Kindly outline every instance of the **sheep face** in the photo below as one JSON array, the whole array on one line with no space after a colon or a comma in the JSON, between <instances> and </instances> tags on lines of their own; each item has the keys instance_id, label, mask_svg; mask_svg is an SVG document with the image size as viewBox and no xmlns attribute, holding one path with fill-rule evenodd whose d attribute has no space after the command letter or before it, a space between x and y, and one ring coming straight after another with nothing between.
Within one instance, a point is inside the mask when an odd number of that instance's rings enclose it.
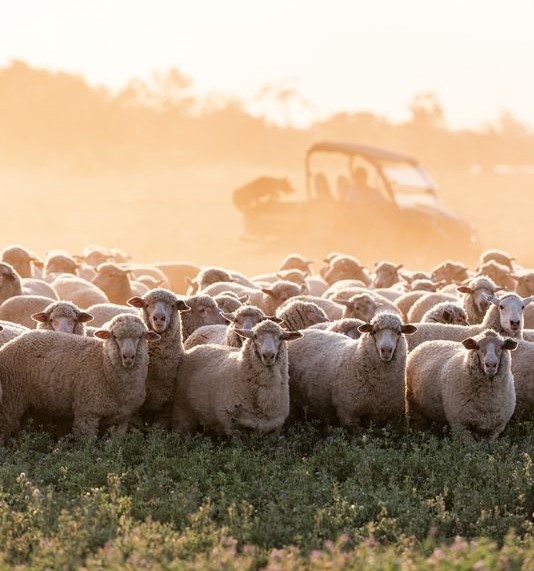
<instances>
[{"instance_id":1,"label":"sheep face","mask_svg":"<svg viewBox=\"0 0 534 571\"><path fill-rule=\"evenodd\" d=\"M146 322L152 330L159 334L164 333L169 327L172 321L173 315L178 311L188 311L189 308L185 302L181 300L177 300L173 294L164 290L155 290L149 293L143 298L137 296L128 300L128 304L132 306L143 310L144 317Z\"/></svg>"},{"instance_id":2,"label":"sheep face","mask_svg":"<svg viewBox=\"0 0 534 571\"><path fill-rule=\"evenodd\" d=\"M382 262L376 264L374 284L373 284L375 288L388 288L399 282L399 271L402 267L402 264L396 266L388 262Z\"/></svg>"},{"instance_id":3,"label":"sheep face","mask_svg":"<svg viewBox=\"0 0 534 571\"><path fill-rule=\"evenodd\" d=\"M513 278L517 280L517 284L516 291L521 295L530 295L534 294L534 272L530 272L522 275L512 275Z\"/></svg>"},{"instance_id":4,"label":"sheep face","mask_svg":"<svg viewBox=\"0 0 534 571\"><path fill-rule=\"evenodd\" d=\"M266 318L262 311L257 308L252 307L248 307L234 313L226 313L222 315L226 320L233 323L235 329L244 330L252 330L255 326Z\"/></svg>"},{"instance_id":5,"label":"sheep face","mask_svg":"<svg viewBox=\"0 0 534 571\"><path fill-rule=\"evenodd\" d=\"M412 325L403 325L400 319L396 316L392 314L381 314L370 323L365 323L359 327L360 333L369 333L373 338L380 359L384 362L388 362L393 359L398 342L402 334L411 334L416 332L416 327Z\"/></svg>"},{"instance_id":6,"label":"sheep face","mask_svg":"<svg viewBox=\"0 0 534 571\"><path fill-rule=\"evenodd\" d=\"M486 299L493 304L499 309L500 320L501 326L506 333L510 335L515 335L523 328L523 315L524 309L528 304L534 300L534 296L522 298L514 294L509 294L500 299L495 296L486 296Z\"/></svg>"},{"instance_id":7,"label":"sheep face","mask_svg":"<svg viewBox=\"0 0 534 571\"><path fill-rule=\"evenodd\" d=\"M92 320L93 316L86 312L81 311L75 307L65 302L59 302L46 310L32 315L32 319L40 323L48 324L53 331L61 332L71 334L75 332L76 326L80 323L85 323Z\"/></svg>"},{"instance_id":8,"label":"sheep face","mask_svg":"<svg viewBox=\"0 0 534 571\"><path fill-rule=\"evenodd\" d=\"M0 263L0 288L5 283L13 280L15 276L13 268L9 265L5 263Z\"/></svg>"},{"instance_id":9,"label":"sheep face","mask_svg":"<svg viewBox=\"0 0 534 571\"><path fill-rule=\"evenodd\" d=\"M460 307L456 307L452 305L443 311L443 323L457 325L461 325L468 326L467 316L466 312Z\"/></svg>"},{"instance_id":10,"label":"sheep face","mask_svg":"<svg viewBox=\"0 0 534 571\"><path fill-rule=\"evenodd\" d=\"M345 317L349 317L362 320L362 321L367 322L371 321L380 305L368 294L361 294L352 297L348 300L342 300L334 299L337 303L344 305L347 309Z\"/></svg>"},{"instance_id":11,"label":"sheep face","mask_svg":"<svg viewBox=\"0 0 534 571\"><path fill-rule=\"evenodd\" d=\"M114 283L118 282L122 284L124 282L128 283L129 281L128 275L130 270L123 270L114 264L108 263L100 264L96 269L97 275L93 278L92 283L104 291L106 291L114 287Z\"/></svg>"},{"instance_id":12,"label":"sheep face","mask_svg":"<svg viewBox=\"0 0 534 571\"><path fill-rule=\"evenodd\" d=\"M518 344L514 339L505 339L491 331L482 334L482 336L477 338L469 338L461 342L465 348L472 351L476 351L481 369L490 379L498 373L502 357L504 351L509 350L515 350Z\"/></svg>"},{"instance_id":13,"label":"sheep face","mask_svg":"<svg viewBox=\"0 0 534 571\"><path fill-rule=\"evenodd\" d=\"M257 325L251 330L235 329L236 333L242 337L250 339L254 346L255 351L264 366L271 367L276 363L283 341L287 341L299 338L303 335L297 331L292 332L282 330L280 326L269 320L265 320Z\"/></svg>"},{"instance_id":14,"label":"sheep face","mask_svg":"<svg viewBox=\"0 0 534 571\"><path fill-rule=\"evenodd\" d=\"M210 303L199 300L194 300L194 298L189 298L187 301L188 306L190 307L192 312L198 321L199 325L221 324L225 324L226 322L220 310L215 302Z\"/></svg>"},{"instance_id":15,"label":"sheep face","mask_svg":"<svg viewBox=\"0 0 534 571\"><path fill-rule=\"evenodd\" d=\"M467 269L463 264L455 262L447 261L433 269L431 276L434 283L441 282L449 283L458 282L462 282L470 278L469 277Z\"/></svg>"},{"instance_id":16,"label":"sheep face","mask_svg":"<svg viewBox=\"0 0 534 571\"><path fill-rule=\"evenodd\" d=\"M306 309L306 318L309 323L313 325L321 323L328 322L329 320L325 313L320 308L312 306Z\"/></svg>"}]
</instances>

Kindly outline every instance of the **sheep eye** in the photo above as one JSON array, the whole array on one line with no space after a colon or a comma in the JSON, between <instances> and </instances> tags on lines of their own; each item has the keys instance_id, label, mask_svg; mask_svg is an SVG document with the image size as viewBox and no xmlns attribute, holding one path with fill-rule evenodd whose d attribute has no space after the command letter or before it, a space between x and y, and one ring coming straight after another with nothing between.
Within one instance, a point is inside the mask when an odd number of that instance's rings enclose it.
<instances>
[{"instance_id":1,"label":"sheep eye","mask_svg":"<svg viewBox=\"0 0 534 571\"><path fill-rule=\"evenodd\" d=\"M504 308L504 307L501 303L499 306L499 309L503 310Z\"/></svg>"}]
</instances>

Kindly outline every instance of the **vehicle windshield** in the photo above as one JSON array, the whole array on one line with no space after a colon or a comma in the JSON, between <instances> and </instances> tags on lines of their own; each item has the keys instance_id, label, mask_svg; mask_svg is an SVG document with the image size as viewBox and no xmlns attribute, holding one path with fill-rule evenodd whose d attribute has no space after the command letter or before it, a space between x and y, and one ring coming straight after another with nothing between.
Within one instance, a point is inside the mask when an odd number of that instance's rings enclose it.
<instances>
[{"instance_id":1,"label":"vehicle windshield","mask_svg":"<svg viewBox=\"0 0 534 571\"><path fill-rule=\"evenodd\" d=\"M400 206L409 206L425 204L434 206L438 201L435 192L435 185L425 171L420 167L405 163L387 163L382 165L382 169L389 182L394 193L396 202Z\"/></svg>"}]
</instances>

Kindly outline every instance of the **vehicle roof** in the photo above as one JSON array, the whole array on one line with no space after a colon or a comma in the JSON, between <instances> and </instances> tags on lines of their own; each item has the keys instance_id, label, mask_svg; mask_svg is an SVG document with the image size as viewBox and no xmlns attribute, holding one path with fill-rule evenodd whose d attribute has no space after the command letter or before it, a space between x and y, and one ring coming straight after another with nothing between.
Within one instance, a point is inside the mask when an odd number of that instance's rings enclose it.
<instances>
[{"instance_id":1,"label":"vehicle roof","mask_svg":"<svg viewBox=\"0 0 534 571\"><path fill-rule=\"evenodd\" d=\"M407 162L415 166L419 163L415 158L372 146L344 142L324 141L313 144L307 151L307 157L313 153L318 152L336 152L351 156L354 155L361 155L370 160L376 160L400 162Z\"/></svg>"}]
</instances>

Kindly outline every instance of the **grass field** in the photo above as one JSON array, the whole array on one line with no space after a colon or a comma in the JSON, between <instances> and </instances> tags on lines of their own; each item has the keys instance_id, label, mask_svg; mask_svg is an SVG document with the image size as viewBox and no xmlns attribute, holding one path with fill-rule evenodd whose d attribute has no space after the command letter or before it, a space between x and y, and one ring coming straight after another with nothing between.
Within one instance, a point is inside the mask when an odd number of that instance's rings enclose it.
<instances>
[{"instance_id":1,"label":"grass field","mask_svg":"<svg viewBox=\"0 0 534 571\"><path fill-rule=\"evenodd\" d=\"M281 437L246 438L238 442L214 441L202 435L188 437L151 431L146 435L135 432L120 440L99 442L95 446L66 439L56 441L37 431L18 438L0 452L0 568L63 569L82 567L89 569L323 569L475 569L530 570L534 568L534 423L512 424L491 449L447 436L407 432L402 428L372 429L357 437L337 428L326 436L314 425L288 428Z\"/></svg>"}]
</instances>

